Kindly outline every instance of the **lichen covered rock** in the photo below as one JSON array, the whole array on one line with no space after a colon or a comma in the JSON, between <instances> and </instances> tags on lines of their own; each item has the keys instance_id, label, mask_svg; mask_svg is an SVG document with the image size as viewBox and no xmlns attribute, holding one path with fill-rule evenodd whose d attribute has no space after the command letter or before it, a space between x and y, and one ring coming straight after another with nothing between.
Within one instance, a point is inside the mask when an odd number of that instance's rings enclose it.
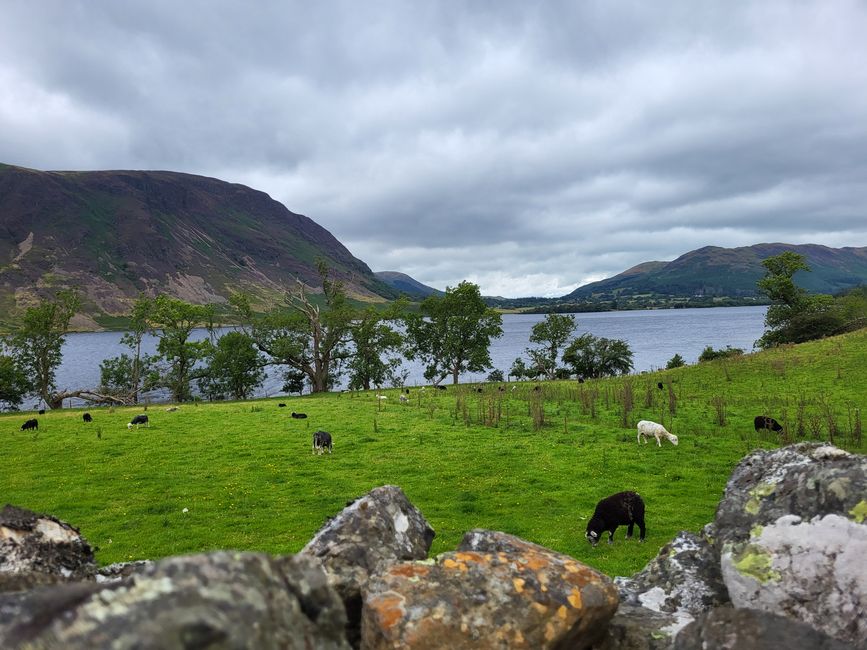
<instances>
[{"instance_id":1,"label":"lichen covered rock","mask_svg":"<svg viewBox=\"0 0 867 650\"><path fill-rule=\"evenodd\" d=\"M461 549L477 548L485 550L460 550L438 556L435 561L398 564L369 582L365 598L362 625L362 648L587 648L604 636L606 626L616 610L618 601L616 589L609 578L569 557L505 534L473 531L462 542Z\"/></svg>"},{"instance_id":2,"label":"lichen covered rock","mask_svg":"<svg viewBox=\"0 0 867 650\"><path fill-rule=\"evenodd\" d=\"M6 579L0 579L0 585L6 585L5 589L10 589L24 581L32 585L49 583L59 580L77 580L91 577L96 569L92 549L77 529L53 516L35 513L29 510L7 504L0 513L0 574L7 574ZM38 574L28 579L25 574ZM19 576L12 578L8 574Z\"/></svg>"},{"instance_id":3,"label":"lichen covered rock","mask_svg":"<svg viewBox=\"0 0 867 650\"><path fill-rule=\"evenodd\" d=\"M338 596L329 586L320 566L306 558L273 558L264 554L220 552L211 554L171 558L158 562L121 581L109 583L79 583L25 593L16 600L0 601L0 648L62 648L73 650L96 648L130 649L245 648L350 648L344 636L345 612Z\"/></svg>"},{"instance_id":4,"label":"lichen covered rock","mask_svg":"<svg viewBox=\"0 0 867 650\"><path fill-rule=\"evenodd\" d=\"M803 444L776 450L755 452L743 460L733 473L717 511L715 530L723 578L735 607L761 609L807 623L838 639L857 644L867 644L867 621L863 614L867 596L867 536L867 457L850 454L829 445Z\"/></svg>"}]
</instances>

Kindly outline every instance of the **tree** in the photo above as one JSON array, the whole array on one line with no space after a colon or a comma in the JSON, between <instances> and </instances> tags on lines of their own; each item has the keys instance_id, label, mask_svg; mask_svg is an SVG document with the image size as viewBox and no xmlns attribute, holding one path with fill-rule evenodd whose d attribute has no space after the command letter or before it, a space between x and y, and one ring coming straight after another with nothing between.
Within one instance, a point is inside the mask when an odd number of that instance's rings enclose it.
<instances>
[{"instance_id":1,"label":"tree","mask_svg":"<svg viewBox=\"0 0 867 650\"><path fill-rule=\"evenodd\" d=\"M682 367L686 365L684 360L682 356L677 352L666 364L666 369L672 369Z\"/></svg>"},{"instance_id":2,"label":"tree","mask_svg":"<svg viewBox=\"0 0 867 650\"><path fill-rule=\"evenodd\" d=\"M407 356L411 359L420 359L425 366L424 378L437 384L450 375L456 385L462 372L480 372L492 366L489 349L491 339L502 337L502 316L486 306L481 296L478 285L464 281L454 288L448 287L443 296L431 295L420 304L420 313L406 315Z\"/></svg>"},{"instance_id":3,"label":"tree","mask_svg":"<svg viewBox=\"0 0 867 650\"><path fill-rule=\"evenodd\" d=\"M486 381L494 383L495 382L504 382L504 376L502 371L498 369L493 369L495 370L491 371L487 377Z\"/></svg>"},{"instance_id":4,"label":"tree","mask_svg":"<svg viewBox=\"0 0 867 650\"><path fill-rule=\"evenodd\" d=\"M395 373L401 362L400 358L388 355L398 350L402 343L402 336L389 325L389 321L397 317L397 311L392 311L388 314L382 314L371 307L361 313L351 326L350 331L354 348L354 352L348 364L348 369L350 373L349 388L353 390L361 389L369 390L372 386L383 386L389 380L395 381Z\"/></svg>"},{"instance_id":5,"label":"tree","mask_svg":"<svg viewBox=\"0 0 867 650\"><path fill-rule=\"evenodd\" d=\"M158 372L152 372L148 384L168 387L175 401L189 401L192 397L190 381L203 375L194 372L195 365L209 353L211 345L210 340L193 341L189 340L193 330L198 327L206 327L209 331L213 331L214 308L210 305L196 305L161 294L153 302L149 315L150 326L157 331L159 339L157 350L164 365Z\"/></svg>"},{"instance_id":6,"label":"tree","mask_svg":"<svg viewBox=\"0 0 867 650\"><path fill-rule=\"evenodd\" d=\"M56 393L56 370L62 360L62 348L70 321L81 303L76 293L68 291L59 291L53 301L43 302L37 306L28 308L23 316L20 327L11 339L10 346L17 365L31 380L33 392L51 408L60 408L64 398L71 395L70 393Z\"/></svg>"},{"instance_id":7,"label":"tree","mask_svg":"<svg viewBox=\"0 0 867 650\"><path fill-rule=\"evenodd\" d=\"M217 344L210 347L205 355L208 360L204 376L199 379L199 385L203 393L212 399L227 396L240 400L246 399L252 395L256 389L262 385L265 377L264 367L265 359L258 351L252 336L243 332L233 331L225 334L218 339Z\"/></svg>"},{"instance_id":8,"label":"tree","mask_svg":"<svg viewBox=\"0 0 867 650\"><path fill-rule=\"evenodd\" d=\"M0 341L0 410L17 409L25 396L32 390L32 385L23 369L19 365L14 357L4 353L4 349Z\"/></svg>"},{"instance_id":9,"label":"tree","mask_svg":"<svg viewBox=\"0 0 867 650\"><path fill-rule=\"evenodd\" d=\"M106 359L100 364L100 392L118 397L128 403L134 404L138 402L144 378L154 372L158 356L152 355L142 355L141 347L144 336L150 329L149 319L154 308L154 301L146 297L140 297L134 304L131 312L129 329L121 338L120 343L130 348L132 355L122 354L117 357Z\"/></svg>"},{"instance_id":10,"label":"tree","mask_svg":"<svg viewBox=\"0 0 867 650\"><path fill-rule=\"evenodd\" d=\"M298 279L296 288L286 294L286 308L274 308L261 316L254 316L247 305L246 317L253 322L252 332L258 348L271 358L269 363L288 366L288 369L302 373L309 383L313 393L327 391L339 378L342 363L352 357L348 345L351 338L351 329L357 313L348 302L342 282L329 280L329 270L325 262L320 260L318 266L323 288L324 310L309 297L304 284ZM287 372L287 381L291 379L294 387L297 375ZM243 304L243 300L235 300L235 305Z\"/></svg>"},{"instance_id":11,"label":"tree","mask_svg":"<svg viewBox=\"0 0 867 650\"><path fill-rule=\"evenodd\" d=\"M699 363L744 355L744 350L740 348L732 348L730 345L723 349L713 349L711 345L707 345L698 358Z\"/></svg>"},{"instance_id":12,"label":"tree","mask_svg":"<svg viewBox=\"0 0 867 650\"><path fill-rule=\"evenodd\" d=\"M510 376L518 380L528 376L528 371L525 362L521 357L516 358L511 367L509 373Z\"/></svg>"},{"instance_id":13,"label":"tree","mask_svg":"<svg viewBox=\"0 0 867 650\"><path fill-rule=\"evenodd\" d=\"M766 348L785 343L798 343L838 333L846 329L846 319L831 295L811 295L794 283L793 276L798 271L811 271L803 256L792 251L785 251L779 255L765 259L762 263L766 270L766 276L758 281L757 285L774 303L768 307L765 319L766 331L756 343L759 347Z\"/></svg>"},{"instance_id":14,"label":"tree","mask_svg":"<svg viewBox=\"0 0 867 650\"><path fill-rule=\"evenodd\" d=\"M529 340L532 343L539 343L541 347L525 349L537 369L549 379L554 379L557 375L557 365L560 358L560 350L568 341L576 327L575 317L570 314L547 314L545 320L537 323L533 326Z\"/></svg>"},{"instance_id":15,"label":"tree","mask_svg":"<svg viewBox=\"0 0 867 650\"><path fill-rule=\"evenodd\" d=\"M633 354L626 341L595 336L589 333L585 333L572 341L563 353L563 361L572 367L573 374L590 378L595 378L629 373L633 366Z\"/></svg>"}]
</instances>

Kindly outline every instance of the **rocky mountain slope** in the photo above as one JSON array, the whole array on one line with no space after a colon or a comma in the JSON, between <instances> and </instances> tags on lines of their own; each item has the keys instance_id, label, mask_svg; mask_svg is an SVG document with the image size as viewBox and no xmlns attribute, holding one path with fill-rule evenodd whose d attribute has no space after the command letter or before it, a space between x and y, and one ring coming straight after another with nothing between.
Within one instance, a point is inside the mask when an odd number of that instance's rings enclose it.
<instances>
[{"instance_id":1,"label":"rocky mountain slope","mask_svg":"<svg viewBox=\"0 0 867 650\"><path fill-rule=\"evenodd\" d=\"M585 285L565 296L562 300L606 299L651 294L685 296L723 296L738 297L760 295L755 284L766 273L761 261L789 249L804 256L811 269L810 273L800 272L795 275L795 282L811 292L832 294L867 282L867 247L856 248L850 247L836 249L818 245L793 245L781 243L764 243L746 247L726 248L707 246L687 253L670 262L645 262L610 278Z\"/></svg>"},{"instance_id":2,"label":"rocky mountain slope","mask_svg":"<svg viewBox=\"0 0 867 650\"><path fill-rule=\"evenodd\" d=\"M233 291L248 290L260 304L277 297L298 278L312 287L321 286L315 260L324 259L337 277L344 281L351 297L365 301L380 301L397 296L397 292L377 279L367 265L355 257L326 230L307 217L294 213L261 191L207 177L164 171L47 172L0 164L0 312L8 316L63 287L78 288L84 300L83 312L96 320L126 313L130 304L139 294L166 293L194 303L224 303Z\"/></svg>"},{"instance_id":3,"label":"rocky mountain slope","mask_svg":"<svg viewBox=\"0 0 867 650\"><path fill-rule=\"evenodd\" d=\"M403 273L392 271L375 272L376 277L399 292L404 293L411 298L419 299L423 299L433 294L439 295L443 295L443 292L426 285Z\"/></svg>"}]
</instances>

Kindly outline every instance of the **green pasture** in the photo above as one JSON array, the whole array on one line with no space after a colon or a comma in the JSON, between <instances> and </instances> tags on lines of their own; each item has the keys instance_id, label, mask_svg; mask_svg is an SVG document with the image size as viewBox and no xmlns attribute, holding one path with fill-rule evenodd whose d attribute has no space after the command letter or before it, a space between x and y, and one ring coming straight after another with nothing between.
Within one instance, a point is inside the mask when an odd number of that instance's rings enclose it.
<instances>
[{"instance_id":1,"label":"green pasture","mask_svg":"<svg viewBox=\"0 0 867 650\"><path fill-rule=\"evenodd\" d=\"M571 555L611 575L629 575L642 567L679 530L697 531L711 519L732 467L750 450L803 439L832 440L840 447L864 453L859 412L867 405L867 334L867 330L839 337L676 370L606 380L492 385L450 387L445 391L411 389L409 404L400 404L398 389L381 391L388 399L377 401L374 391L182 406L170 413L165 405L149 405L150 428L127 430L126 423L144 408L90 408L94 422L82 423L83 409L56 411L39 416L39 433L19 430L32 413L0 414L0 497L3 501L54 515L77 526L96 548L100 564L227 548L289 553L298 551L325 521L352 499L381 484L398 484L436 530L432 554L452 550L466 531L478 527L505 531ZM646 544L624 539L625 528L618 529L613 546L590 547L583 537L587 521L597 500L627 488L641 493L647 505L648 538ZM642 418L662 422L681 439L679 446L636 443L635 423ZM334 454L312 455L310 438L318 428L333 433ZM771 414L787 427L784 435L753 431L754 415ZM290 419L292 410L309 414L306 420Z\"/></svg>"}]
</instances>

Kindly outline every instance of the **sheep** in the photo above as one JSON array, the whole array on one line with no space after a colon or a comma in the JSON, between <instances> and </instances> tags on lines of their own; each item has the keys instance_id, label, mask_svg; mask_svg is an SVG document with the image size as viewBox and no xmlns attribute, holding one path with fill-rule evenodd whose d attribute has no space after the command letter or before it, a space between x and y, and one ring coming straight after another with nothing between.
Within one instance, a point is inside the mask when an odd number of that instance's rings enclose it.
<instances>
[{"instance_id":1,"label":"sheep","mask_svg":"<svg viewBox=\"0 0 867 650\"><path fill-rule=\"evenodd\" d=\"M443 391L447 390L447 387L442 385L435 385L435 387L437 390L441 390Z\"/></svg>"},{"instance_id":2,"label":"sheep","mask_svg":"<svg viewBox=\"0 0 867 650\"><path fill-rule=\"evenodd\" d=\"M304 413L297 413L293 411L291 414L291 418L296 419L306 419L308 416Z\"/></svg>"},{"instance_id":3,"label":"sheep","mask_svg":"<svg viewBox=\"0 0 867 650\"><path fill-rule=\"evenodd\" d=\"M661 382L657 382L657 387L659 390L663 390L663 383Z\"/></svg>"},{"instance_id":4,"label":"sheep","mask_svg":"<svg viewBox=\"0 0 867 650\"><path fill-rule=\"evenodd\" d=\"M408 403L409 399L406 394L401 394L399 397L399 399L400 403L404 404Z\"/></svg>"},{"instance_id":5,"label":"sheep","mask_svg":"<svg viewBox=\"0 0 867 650\"><path fill-rule=\"evenodd\" d=\"M754 426L756 433L762 429L765 429L776 432L784 429L774 418L767 416L758 416L754 418Z\"/></svg>"},{"instance_id":6,"label":"sheep","mask_svg":"<svg viewBox=\"0 0 867 650\"><path fill-rule=\"evenodd\" d=\"M175 412L180 408L177 406L172 406L165 409L166 412Z\"/></svg>"},{"instance_id":7,"label":"sheep","mask_svg":"<svg viewBox=\"0 0 867 650\"><path fill-rule=\"evenodd\" d=\"M90 413L86 412L82 415L83 422L88 423L92 422L92 417Z\"/></svg>"},{"instance_id":8,"label":"sheep","mask_svg":"<svg viewBox=\"0 0 867 650\"><path fill-rule=\"evenodd\" d=\"M44 415L46 411L44 410L46 409L42 408L38 410L38 414L43 415Z\"/></svg>"},{"instance_id":9,"label":"sheep","mask_svg":"<svg viewBox=\"0 0 867 650\"><path fill-rule=\"evenodd\" d=\"M578 378L578 383L581 384L585 383L585 381L584 377L580 376Z\"/></svg>"},{"instance_id":10,"label":"sheep","mask_svg":"<svg viewBox=\"0 0 867 650\"><path fill-rule=\"evenodd\" d=\"M328 432L322 431L316 431L313 435L313 442L312 449L314 454L318 452L321 455L327 449L329 453L332 453L333 445L331 436Z\"/></svg>"},{"instance_id":11,"label":"sheep","mask_svg":"<svg viewBox=\"0 0 867 650\"><path fill-rule=\"evenodd\" d=\"M646 536L645 517L645 505L639 494L631 491L625 491L607 497L598 502L593 515L588 523L585 536L590 543L595 547L599 541L603 531L608 531L608 543L612 545L614 533L619 525L628 525L626 539L632 538L635 523L639 528L639 541L643 542Z\"/></svg>"},{"instance_id":12,"label":"sheep","mask_svg":"<svg viewBox=\"0 0 867 650\"><path fill-rule=\"evenodd\" d=\"M286 407L286 404L284 403L278 403L278 408L282 408Z\"/></svg>"},{"instance_id":13,"label":"sheep","mask_svg":"<svg viewBox=\"0 0 867 650\"><path fill-rule=\"evenodd\" d=\"M22 424L21 429L22 431L27 430L34 429L38 431L38 420L35 418L28 420Z\"/></svg>"},{"instance_id":14,"label":"sheep","mask_svg":"<svg viewBox=\"0 0 867 650\"><path fill-rule=\"evenodd\" d=\"M147 415L142 414L134 416L132 420L127 424L128 429L130 429L134 426L138 429L140 425L144 425L149 428L149 419Z\"/></svg>"},{"instance_id":15,"label":"sheep","mask_svg":"<svg viewBox=\"0 0 867 650\"><path fill-rule=\"evenodd\" d=\"M665 429L663 425L651 421L643 420L638 422L637 427L637 437L639 445L642 441L642 436L646 444L648 436L655 436L658 446L661 446L661 438L665 436L673 445L678 446L678 440L677 436L670 433Z\"/></svg>"}]
</instances>

